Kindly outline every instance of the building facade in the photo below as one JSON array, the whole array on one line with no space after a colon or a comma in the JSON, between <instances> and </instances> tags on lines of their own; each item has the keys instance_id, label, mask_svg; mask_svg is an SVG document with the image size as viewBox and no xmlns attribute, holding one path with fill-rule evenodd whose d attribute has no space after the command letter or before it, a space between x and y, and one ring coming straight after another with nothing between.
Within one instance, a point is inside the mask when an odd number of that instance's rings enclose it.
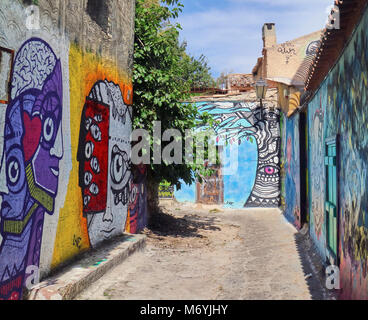
<instances>
[{"instance_id":1,"label":"building facade","mask_svg":"<svg viewBox=\"0 0 368 320\"><path fill-rule=\"evenodd\" d=\"M341 25L339 29L327 30L323 36L321 47L314 66L310 71L306 88L313 94L307 103L308 119L308 153L310 234L322 258L329 264L334 264L340 268L340 287L339 294L341 299L368 299L368 199L367 182L368 120L366 115L368 90L368 18L367 1L352 1L339 4L339 8Z\"/></svg>"},{"instance_id":2,"label":"building facade","mask_svg":"<svg viewBox=\"0 0 368 320\"><path fill-rule=\"evenodd\" d=\"M308 213L306 200L307 196L307 154L306 150L307 136L306 112L301 110L301 102L306 94L304 88L309 69L320 43L321 30L283 43L277 43L276 28L275 23L265 23L262 29L263 48L262 57L258 58L256 65L252 70L254 81L261 79L267 80L268 85L277 89L277 105L280 111L280 132L281 137L280 158L280 173L281 195L280 206L284 213L286 218L300 230L308 221Z\"/></svg>"}]
</instances>

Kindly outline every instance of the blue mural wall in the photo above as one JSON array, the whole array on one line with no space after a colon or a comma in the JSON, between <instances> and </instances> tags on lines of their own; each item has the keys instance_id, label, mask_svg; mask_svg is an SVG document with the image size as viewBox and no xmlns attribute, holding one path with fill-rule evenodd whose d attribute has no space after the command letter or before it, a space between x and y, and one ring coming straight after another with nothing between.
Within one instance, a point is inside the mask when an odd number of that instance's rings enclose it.
<instances>
[{"instance_id":1,"label":"blue mural wall","mask_svg":"<svg viewBox=\"0 0 368 320\"><path fill-rule=\"evenodd\" d=\"M327 256L326 241L326 218L324 213L325 185L324 162L324 148L326 138L337 135L340 146L340 150L337 160L341 170L338 170L339 188L338 196L339 242L338 252L340 257L340 298L347 299L368 299L368 191L367 187L368 147L368 105L367 101L368 91L368 13L366 9L363 17L338 62L321 85L309 105L308 112L309 142L309 185L310 233L323 257Z\"/></svg>"},{"instance_id":2,"label":"blue mural wall","mask_svg":"<svg viewBox=\"0 0 368 320\"><path fill-rule=\"evenodd\" d=\"M194 203L196 201L196 197L195 184L189 185L185 184L182 180L181 183L181 189L179 190L178 191L175 187L175 192L174 192L176 200L180 202L190 202Z\"/></svg>"},{"instance_id":3,"label":"blue mural wall","mask_svg":"<svg viewBox=\"0 0 368 320\"><path fill-rule=\"evenodd\" d=\"M301 228L300 203L300 166L299 121L299 114L297 113L290 118L283 116L283 138L282 136L283 144L283 159L285 176L284 177L285 217L298 228Z\"/></svg>"},{"instance_id":4,"label":"blue mural wall","mask_svg":"<svg viewBox=\"0 0 368 320\"><path fill-rule=\"evenodd\" d=\"M252 191L255 181L257 169L258 157L257 146L254 140L253 142L246 139L243 140L239 146L238 153L238 166L236 172L233 174L224 176L224 207L235 208L243 208ZM225 152L230 153L230 146L226 146Z\"/></svg>"},{"instance_id":5,"label":"blue mural wall","mask_svg":"<svg viewBox=\"0 0 368 320\"><path fill-rule=\"evenodd\" d=\"M214 127L216 134L216 144L223 147L222 155L224 194L224 206L231 208L256 207L275 207L279 206L280 195L279 174L280 170L279 163L280 140L279 121L279 114L278 110L273 111L261 110L255 102L202 102L197 104L200 112L206 112L212 115L217 123ZM178 201L196 201L196 185L188 186L183 185L182 189L175 192L175 196ZM233 167L234 162L238 164Z\"/></svg>"}]
</instances>

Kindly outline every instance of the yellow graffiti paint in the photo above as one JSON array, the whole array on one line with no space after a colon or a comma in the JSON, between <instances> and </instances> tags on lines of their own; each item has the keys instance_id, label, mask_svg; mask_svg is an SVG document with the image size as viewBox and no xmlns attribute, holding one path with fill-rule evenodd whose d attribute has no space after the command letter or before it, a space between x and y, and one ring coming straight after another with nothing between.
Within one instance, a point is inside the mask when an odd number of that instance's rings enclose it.
<instances>
[{"instance_id":1,"label":"yellow graffiti paint","mask_svg":"<svg viewBox=\"0 0 368 320\"><path fill-rule=\"evenodd\" d=\"M127 215L126 224L125 228L125 232L130 233L130 211L128 208Z\"/></svg>"},{"instance_id":2,"label":"yellow graffiti paint","mask_svg":"<svg viewBox=\"0 0 368 320\"><path fill-rule=\"evenodd\" d=\"M77 45L71 44L69 54L69 79L70 101L70 128L72 169L70 175L64 206L60 210L60 212L51 267L53 269L63 262L72 258L81 252L89 248L90 244L88 236L87 223L82 213L83 207L81 190L78 183L78 173L79 164L77 161L77 154L79 135L81 115L85 100L94 84L99 80L108 80L120 85L121 90L124 94L124 99L127 104L131 104L132 100L132 82L124 71L119 71L114 63L106 59L99 57L92 53L82 51ZM75 239L80 239L77 244Z\"/></svg>"}]
</instances>

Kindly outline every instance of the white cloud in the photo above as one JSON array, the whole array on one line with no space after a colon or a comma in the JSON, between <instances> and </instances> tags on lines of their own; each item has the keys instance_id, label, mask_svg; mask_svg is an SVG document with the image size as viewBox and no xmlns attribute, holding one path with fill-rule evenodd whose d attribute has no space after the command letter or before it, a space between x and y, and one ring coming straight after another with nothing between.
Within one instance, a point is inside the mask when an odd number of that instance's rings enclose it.
<instances>
[{"instance_id":1,"label":"white cloud","mask_svg":"<svg viewBox=\"0 0 368 320\"><path fill-rule=\"evenodd\" d=\"M227 0L228 4L218 6L214 5L219 1L213 1L213 6L208 7L204 5L197 8L191 8L191 13L186 13L186 9L178 20L183 28L180 38L187 40L189 52L197 56L203 53L207 56L214 76L218 76L221 71L250 72L261 54L262 46L262 25L267 22L274 22L276 26L277 37L279 43L296 38L323 28L327 19L326 9L332 0Z\"/></svg>"}]
</instances>

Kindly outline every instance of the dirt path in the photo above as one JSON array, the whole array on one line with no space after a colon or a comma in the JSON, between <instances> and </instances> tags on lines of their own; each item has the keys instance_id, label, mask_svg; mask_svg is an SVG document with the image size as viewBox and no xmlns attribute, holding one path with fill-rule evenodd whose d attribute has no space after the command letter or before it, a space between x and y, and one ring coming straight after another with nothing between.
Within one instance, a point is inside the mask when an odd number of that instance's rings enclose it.
<instances>
[{"instance_id":1,"label":"dirt path","mask_svg":"<svg viewBox=\"0 0 368 320\"><path fill-rule=\"evenodd\" d=\"M327 297L318 277L318 270L308 267L303 249L303 241L299 240L295 229L285 221L277 210L227 210L221 212L175 205L166 209L164 214L151 226L151 230L144 230L148 237L146 249L131 256L123 263L111 271L78 296L77 299L84 299L175 300L250 299L322 299Z\"/></svg>"}]
</instances>

